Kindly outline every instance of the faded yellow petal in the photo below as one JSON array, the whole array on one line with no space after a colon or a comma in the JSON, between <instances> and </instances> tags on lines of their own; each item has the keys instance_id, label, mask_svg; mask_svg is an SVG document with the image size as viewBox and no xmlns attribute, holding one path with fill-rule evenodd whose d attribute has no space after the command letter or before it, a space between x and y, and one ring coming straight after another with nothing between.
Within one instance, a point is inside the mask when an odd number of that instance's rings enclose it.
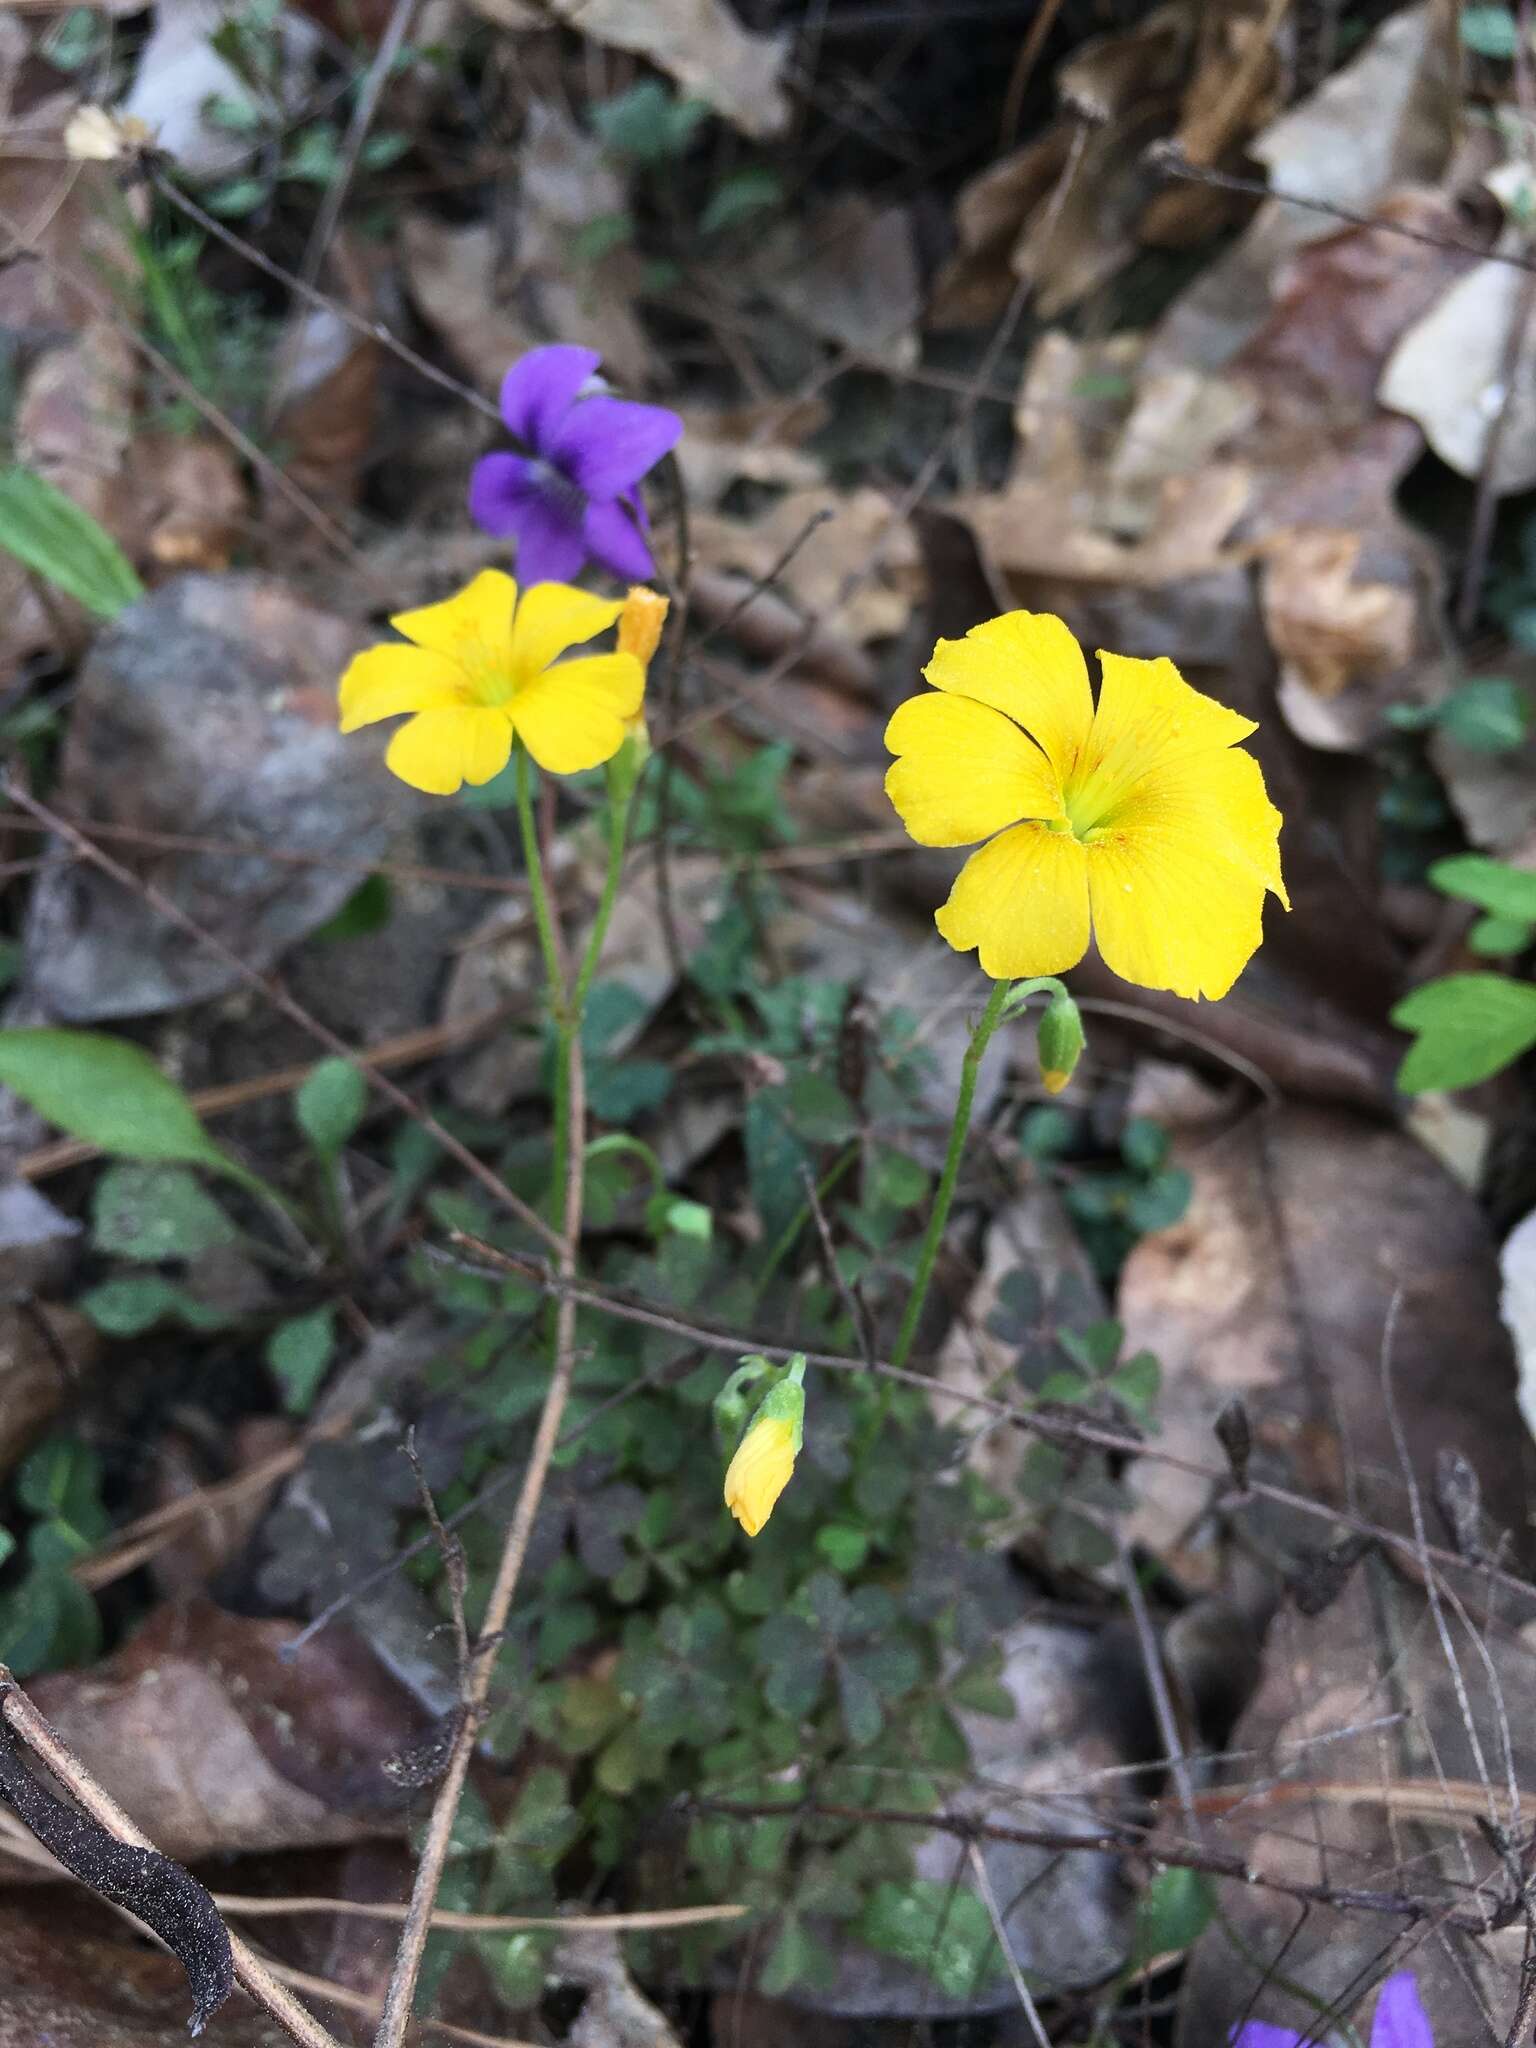
<instances>
[{"instance_id":1,"label":"faded yellow petal","mask_svg":"<svg viewBox=\"0 0 1536 2048\"><path fill-rule=\"evenodd\" d=\"M476 575L468 585L449 600L392 616L390 623L408 639L459 664L473 676L495 671L510 673L510 648L517 586L509 574L489 568Z\"/></svg>"},{"instance_id":2,"label":"faded yellow petal","mask_svg":"<svg viewBox=\"0 0 1536 2048\"><path fill-rule=\"evenodd\" d=\"M794 1425L786 1418L766 1417L753 1423L730 1462L724 1481L724 1502L749 1537L755 1537L766 1523L793 1470L795 1460Z\"/></svg>"},{"instance_id":3,"label":"faded yellow petal","mask_svg":"<svg viewBox=\"0 0 1536 2048\"><path fill-rule=\"evenodd\" d=\"M625 722L639 711L644 689L644 673L633 655L616 653L575 659L552 667L518 692L510 708L517 733L540 768L552 773L569 774L600 765L616 753L625 736Z\"/></svg>"},{"instance_id":4,"label":"faded yellow petal","mask_svg":"<svg viewBox=\"0 0 1536 2048\"><path fill-rule=\"evenodd\" d=\"M1055 775L1039 747L1002 713L972 699L932 692L911 699L899 706L886 727L885 745L900 757L888 772L884 789L911 837L922 846L971 845L1022 819L1064 815Z\"/></svg>"},{"instance_id":5,"label":"faded yellow petal","mask_svg":"<svg viewBox=\"0 0 1536 2048\"><path fill-rule=\"evenodd\" d=\"M1233 746L1257 730L1256 724L1189 685L1169 658L1146 660L1099 651L1102 681L1089 749L1067 801L1081 830L1108 819L1134 786L1169 763Z\"/></svg>"},{"instance_id":6,"label":"faded yellow petal","mask_svg":"<svg viewBox=\"0 0 1536 2048\"><path fill-rule=\"evenodd\" d=\"M1224 997L1261 941L1263 896L1270 890L1288 907L1277 845L1281 818L1267 797L1260 768L1251 756L1231 748L1172 760L1142 780L1115 812L1113 824L1087 850L1094 930L1105 963L1124 980L1192 998Z\"/></svg>"},{"instance_id":7,"label":"faded yellow petal","mask_svg":"<svg viewBox=\"0 0 1536 2048\"><path fill-rule=\"evenodd\" d=\"M457 667L442 657L412 646L384 645L365 651L354 658L342 676L339 688L339 726L342 734L402 713L448 708L462 700L463 675Z\"/></svg>"},{"instance_id":8,"label":"faded yellow petal","mask_svg":"<svg viewBox=\"0 0 1536 2048\"><path fill-rule=\"evenodd\" d=\"M1086 663L1079 644L1059 617L1019 610L972 627L963 640L940 640L923 675L938 689L994 707L1028 731L1044 751L1063 784L1072 773L1087 742L1094 713Z\"/></svg>"},{"instance_id":9,"label":"faded yellow petal","mask_svg":"<svg viewBox=\"0 0 1536 2048\"><path fill-rule=\"evenodd\" d=\"M529 681L571 647L584 643L613 624L623 608L622 601L603 599L563 583L541 583L525 591L517 607L512 629L512 665L515 676Z\"/></svg>"},{"instance_id":10,"label":"faded yellow petal","mask_svg":"<svg viewBox=\"0 0 1536 2048\"><path fill-rule=\"evenodd\" d=\"M445 795L455 793L466 779L477 783L487 781L506 763L510 751L511 725L504 710L460 706L452 709L422 711L394 734L386 754L386 766L408 785L430 794Z\"/></svg>"},{"instance_id":11,"label":"faded yellow petal","mask_svg":"<svg viewBox=\"0 0 1536 2048\"><path fill-rule=\"evenodd\" d=\"M1056 974L1077 963L1086 951L1089 936L1088 853L1071 836L1032 822L1018 824L990 841L967 859L935 921L941 934L958 952L978 948L981 968L993 979Z\"/></svg>"}]
</instances>

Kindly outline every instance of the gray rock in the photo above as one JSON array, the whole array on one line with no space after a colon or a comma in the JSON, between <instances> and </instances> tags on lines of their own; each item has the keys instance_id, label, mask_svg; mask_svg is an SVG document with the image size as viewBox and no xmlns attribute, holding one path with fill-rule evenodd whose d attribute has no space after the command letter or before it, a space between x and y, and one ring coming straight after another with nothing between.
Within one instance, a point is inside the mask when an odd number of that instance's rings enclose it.
<instances>
[{"instance_id":1,"label":"gray rock","mask_svg":"<svg viewBox=\"0 0 1536 2048\"><path fill-rule=\"evenodd\" d=\"M336 685L346 661L364 636L351 623L301 603L276 583L251 575L191 575L172 582L122 613L97 641L83 669L64 759L57 807L72 818L352 859L377 857L422 801L386 772L377 735L342 739L335 725ZM73 1022L151 1014L222 993L240 979L231 968L133 893L84 863L44 870L30 899L19 1000L30 1010ZM300 865L252 856L159 851L114 840L109 849L254 968L265 971L298 939L334 914L358 884L356 869Z\"/></svg>"},{"instance_id":2,"label":"gray rock","mask_svg":"<svg viewBox=\"0 0 1536 2048\"><path fill-rule=\"evenodd\" d=\"M948 1812L1016 1828L1095 1833L1094 1778L1134 1761L1126 1673L1104 1635L1033 1617L1018 1622L1004 1635L1002 1681L1016 1704L1012 1720L965 1711L957 1715L973 1752L971 1779L949 1799ZM1130 1952L1135 1904L1113 1857L1096 1851L1068 1854L992 1840L981 1849L1014 1958L1041 1999L1108 1979ZM836 1955L838 1978L826 1992L795 1991L793 2001L819 2012L864 2019L965 2017L1017 2009L1016 1992L1005 1976L978 1988L968 2001L946 1997L925 1973L821 1927L817 1931ZM923 1836L913 1851L917 1876L939 1882L968 1884L964 1847L953 1833L936 1830Z\"/></svg>"}]
</instances>

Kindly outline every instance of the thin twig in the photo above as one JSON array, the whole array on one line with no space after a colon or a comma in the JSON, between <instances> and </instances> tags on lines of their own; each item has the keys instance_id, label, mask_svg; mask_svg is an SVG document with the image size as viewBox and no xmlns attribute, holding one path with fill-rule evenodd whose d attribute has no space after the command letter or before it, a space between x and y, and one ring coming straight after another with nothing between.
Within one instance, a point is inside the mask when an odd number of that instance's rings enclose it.
<instances>
[{"instance_id":1,"label":"thin twig","mask_svg":"<svg viewBox=\"0 0 1536 2048\"><path fill-rule=\"evenodd\" d=\"M585 1071L580 1028L563 1033L568 1081L568 1112L560 1276L568 1290L557 1299L554 1364L519 1496L511 1518L464 1688L464 1709L428 1825L374 2048L400 2048L410 2021L417 1979L480 1721L560 1433L576 1365L574 1282L583 1216L586 1139Z\"/></svg>"},{"instance_id":2,"label":"thin twig","mask_svg":"<svg viewBox=\"0 0 1536 2048\"><path fill-rule=\"evenodd\" d=\"M1200 1833L1194 1801L1194 1790L1162 1655L1130 1547L1121 1534L1118 1541L1120 1578L1131 1615L1160 1737L1187 1826L1196 1834Z\"/></svg>"},{"instance_id":3,"label":"thin twig","mask_svg":"<svg viewBox=\"0 0 1536 2048\"><path fill-rule=\"evenodd\" d=\"M357 96L343 142L339 166L328 182L306 247L300 272L304 287L314 287L350 192L360 153L391 72L413 24L418 0L394 0L390 16Z\"/></svg>"},{"instance_id":4,"label":"thin twig","mask_svg":"<svg viewBox=\"0 0 1536 2048\"><path fill-rule=\"evenodd\" d=\"M967 1846L967 1855L978 1891L989 1915L998 1947L1006 1965L1027 2024L1039 2048L1052 2048L1026 1980L1013 1952L1004 1921L979 1844L973 1840Z\"/></svg>"}]
</instances>

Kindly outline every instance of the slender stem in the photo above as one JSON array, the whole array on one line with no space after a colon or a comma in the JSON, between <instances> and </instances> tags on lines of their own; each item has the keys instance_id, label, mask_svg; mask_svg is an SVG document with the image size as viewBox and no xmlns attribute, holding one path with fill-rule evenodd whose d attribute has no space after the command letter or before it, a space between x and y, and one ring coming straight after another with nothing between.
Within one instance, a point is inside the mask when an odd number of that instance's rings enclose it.
<instances>
[{"instance_id":1,"label":"slender stem","mask_svg":"<svg viewBox=\"0 0 1536 2048\"><path fill-rule=\"evenodd\" d=\"M610 804L608 873L597 913L569 1002L557 974L559 954L527 792L526 767L519 758L518 792L531 885L549 970L557 1027L556 1130L557 1189L563 1197L559 1274L566 1290L557 1297L553 1329L553 1366L523 1481L508 1529L465 1683L464 1710L431 1815L374 2048L401 2048L409 2023L424 1948L479 1725L567 1407L576 1361L577 1293L573 1289L583 1217L586 1119L585 1073L581 1037L582 1012L614 906L623 860L630 805L627 799Z\"/></svg>"},{"instance_id":2,"label":"slender stem","mask_svg":"<svg viewBox=\"0 0 1536 2048\"><path fill-rule=\"evenodd\" d=\"M937 1256L951 1208L970 1123L979 1068L989 1042L1002 1017L1013 983L997 981L986 1009L973 1032L963 1060L959 1088L946 1159L920 1252L914 1279L890 1362L903 1367L911 1350L928 1293Z\"/></svg>"},{"instance_id":3,"label":"slender stem","mask_svg":"<svg viewBox=\"0 0 1536 2048\"><path fill-rule=\"evenodd\" d=\"M552 1006L558 1015L565 1007L565 991L551 903L545 876L538 832L533 813L528 754L520 744L514 751L516 798L523 852L541 953Z\"/></svg>"},{"instance_id":4,"label":"slender stem","mask_svg":"<svg viewBox=\"0 0 1536 2048\"><path fill-rule=\"evenodd\" d=\"M532 803L527 751L519 745L515 752L516 797L523 849L549 1000L556 1027L557 1045L552 1107L551 1182L552 1200L558 1204L565 1181L570 1138L569 1063L568 1041L570 1021L559 940Z\"/></svg>"},{"instance_id":5,"label":"slender stem","mask_svg":"<svg viewBox=\"0 0 1536 2048\"><path fill-rule=\"evenodd\" d=\"M610 801L607 864L604 885L587 945L579 967L569 1007L578 1028L615 906L622 873L629 819L633 800L632 794L624 799Z\"/></svg>"}]
</instances>

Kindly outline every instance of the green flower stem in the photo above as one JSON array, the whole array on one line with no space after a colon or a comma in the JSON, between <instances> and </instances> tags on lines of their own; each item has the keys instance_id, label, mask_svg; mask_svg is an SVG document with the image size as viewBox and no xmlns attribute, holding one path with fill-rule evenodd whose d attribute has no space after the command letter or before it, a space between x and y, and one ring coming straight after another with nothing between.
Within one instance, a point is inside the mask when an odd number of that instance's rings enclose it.
<instances>
[{"instance_id":1,"label":"green flower stem","mask_svg":"<svg viewBox=\"0 0 1536 2048\"><path fill-rule=\"evenodd\" d=\"M565 1008L565 992L551 904L545 878L538 834L533 812L528 753L518 743L514 748L516 800L526 869L528 876L535 921L551 1004L557 1015Z\"/></svg>"},{"instance_id":2,"label":"green flower stem","mask_svg":"<svg viewBox=\"0 0 1536 2048\"><path fill-rule=\"evenodd\" d=\"M625 796L612 795L609 804L607 866L604 884L588 943L578 971L570 1007L579 1028L585 1005L614 909L621 880L633 792Z\"/></svg>"},{"instance_id":3,"label":"green flower stem","mask_svg":"<svg viewBox=\"0 0 1536 2048\"><path fill-rule=\"evenodd\" d=\"M914 1341L951 1208L970 1123L979 1068L991 1038L1006 1014L1013 983L1001 980L995 983L988 1005L973 1032L963 1060L959 1088L946 1158L921 1249L912 1287L890 1361L895 1367L904 1367Z\"/></svg>"}]
</instances>

